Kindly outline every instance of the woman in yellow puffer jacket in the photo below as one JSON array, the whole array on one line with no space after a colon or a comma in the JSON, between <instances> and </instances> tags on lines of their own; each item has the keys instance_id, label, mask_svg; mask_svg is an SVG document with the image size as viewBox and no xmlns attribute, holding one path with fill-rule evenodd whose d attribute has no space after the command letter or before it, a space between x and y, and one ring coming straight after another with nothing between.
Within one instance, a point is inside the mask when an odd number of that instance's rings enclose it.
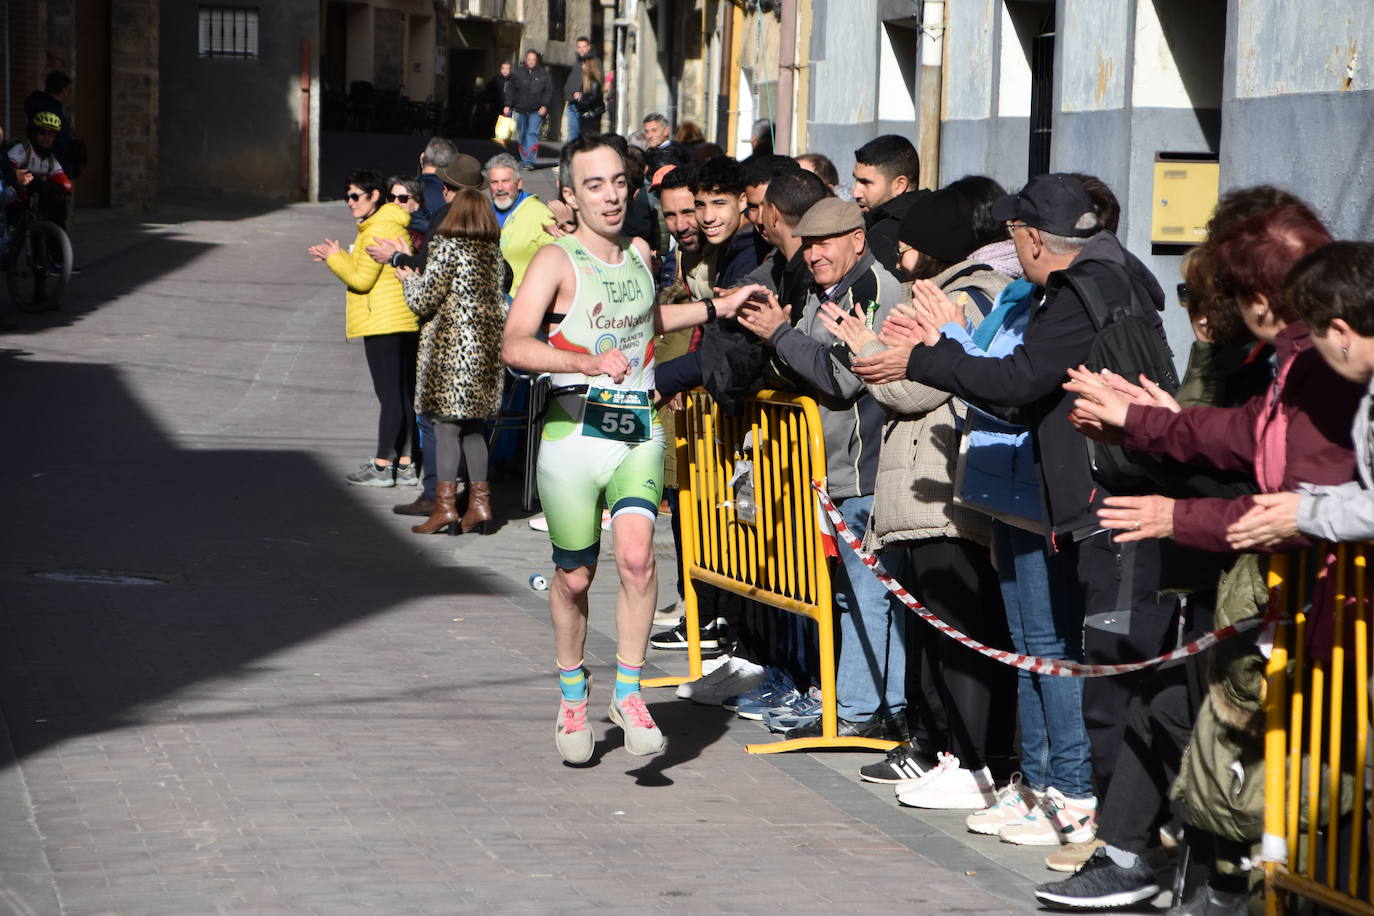
<instances>
[{"instance_id":1,"label":"woman in yellow puffer jacket","mask_svg":"<svg viewBox=\"0 0 1374 916\"><path fill-rule=\"evenodd\" d=\"M308 250L317 261L323 261L346 286L346 339L363 338L365 354L380 407L377 448L373 458L345 479L351 484L381 487L416 484L418 476L410 458L416 437L413 407L418 339L418 320L406 305L402 286L392 270L386 270L367 254L366 248L382 238L399 239L409 250L409 214L396 203L386 202L382 175L373 169L362 169L348 177L346 202L353 217L358 223L358 233L350 249L344 252L337 241L328 240Z\"/></svg>"}]
</instances>

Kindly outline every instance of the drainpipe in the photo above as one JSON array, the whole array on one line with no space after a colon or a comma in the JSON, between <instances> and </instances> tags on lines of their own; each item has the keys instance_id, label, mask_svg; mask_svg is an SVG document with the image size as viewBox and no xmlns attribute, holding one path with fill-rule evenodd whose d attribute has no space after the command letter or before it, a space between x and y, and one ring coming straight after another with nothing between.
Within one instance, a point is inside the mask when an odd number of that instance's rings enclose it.
<instances>
[{"instance_id":1,"label":"drainpipe","mask_svg":"<svg viewBox=\"0 0 1374 916\"><path fill-rule=\"evenodd\" d=\"M732 73L734 58L734 6L722 0L718 8L723 20L720 48L720 75L716 105L717 118L715 142L729 153L730 148L730 116Z\"/></svg>"},{"instance_id":2,"label":"drainpipe","mask_svg":"<svg viewBox=\"0 0 1374 916\"><path fill-rule=\"evenodd\" d=\"M783 0L781 8L779 66L774 136L775 151L782 155L792 155L794 151L792 134L795 110L795 86L798 67L796 61L797 35L797 0Z\"/></svg>"},{"instance_id":3,"label":"drainpipe","mask_svg":"<svg viewBox=\"0 0 1374 916\"><path fill-rule=\"evenodd\" d=\"M919 83L920 91L919 126L920 188L933 188L939 185L940 132L941 126L943 52L946 4L944 0L923 0L919 48Z\"/></svg>"}]
</instances>

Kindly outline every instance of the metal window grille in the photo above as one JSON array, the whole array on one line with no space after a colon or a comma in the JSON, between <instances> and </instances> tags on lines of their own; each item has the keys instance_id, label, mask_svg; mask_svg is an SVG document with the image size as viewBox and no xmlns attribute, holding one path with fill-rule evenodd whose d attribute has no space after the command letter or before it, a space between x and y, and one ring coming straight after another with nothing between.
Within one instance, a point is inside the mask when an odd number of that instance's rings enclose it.
<instances>
[{"instance_id":1,"label":"metal window grille","mask_svg":"<svg viewBox=\"0 0 1374 916\"><path fill-rule=\"evenodd\" d=\"M548 0L549 39L555 41L566 41L566 36L567 5L566 0Z\"/></svg>"},{"instance_id":2,"label":"metal window grille","mask_svg":"<svg viewBox=\"0 0 1374 916\"><path fill-rule=\"evenodd\" d=\"M201 7L199 13L199 56L203 58L224 58L257 59L259 55L258 9L254 7Z\"/></svg>"},{"instance_id":3,"label":"metal window grille","mask_svg":"<svg viewBox=\"0 0 1374 916\"><path fill-rule=\"evenodd\" d=\"M1053 88L1054 66L1055 19L1052 11L1042 22L1032 43L1032 85L1028 177L1033 178L1049 171L1050 166L1054 96Z\"/></svg>"}]
</instances>

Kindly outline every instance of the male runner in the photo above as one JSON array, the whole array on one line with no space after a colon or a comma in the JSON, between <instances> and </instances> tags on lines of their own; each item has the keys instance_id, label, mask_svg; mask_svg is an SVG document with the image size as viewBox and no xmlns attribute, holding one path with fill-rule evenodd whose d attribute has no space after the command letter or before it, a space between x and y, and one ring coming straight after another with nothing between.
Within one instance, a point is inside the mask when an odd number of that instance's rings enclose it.
<instances>
[{"instance_id":1,"label":"male runner","mask_svg":"<svg viewBox=\"0 0 1374 916\"><path fill-rule=\"evenodd\" d=\"M537 252L512 305L505 327L502 355L507 365L530 372L549 372L558 395L550 402L538 460L538 486L552 541L555 573L549 594L562 696L555 731L557 749L568 763L585 763L592 755L595 739L587 722L588 672L583 663L590 586L599 560L601 507L609 506L620 587L616 604L617 676L609 717L624 730L626 749L635 756L659 753L667 744L644 704L638 687L658 592L652 540L663 484L664 438L653 409L655 334L698 325L719 316L731 317L752 288L746 287L713 300L656 307L656 289L648 265L649 249L642 239L622 240L619 234L628 197L625 163L616 148L600 135L584 135L564 146L559 172L566 183L564 199L578 214L578 229Z\"/></svg>"}]
</instances>

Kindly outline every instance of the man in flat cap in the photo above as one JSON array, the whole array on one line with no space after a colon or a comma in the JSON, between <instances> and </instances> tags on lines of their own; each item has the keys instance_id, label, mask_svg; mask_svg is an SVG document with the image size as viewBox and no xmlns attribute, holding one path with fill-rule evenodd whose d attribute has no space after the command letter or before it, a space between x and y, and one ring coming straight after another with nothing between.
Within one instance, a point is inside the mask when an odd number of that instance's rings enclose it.
<instances>
[{"instance_id":1,"label":"man in flat cap","mask_svg":"<svg viewBox=\"0 0 1374 916\"><path fill-rule=\"evenodd\" d=\"M776 357L807 386L805 393L818 401L826 444L828 490L852 531L865 531L871 513L885 412L850 369L850 349L823 326L820 304L830 301L845 312L859 311L876 331L902 297L901 283L876 260L867 245L864 214L857 204L826 196L809 208L791 233L802 240L802 256L815 279L796 325L771 291L765 303L749 303L737 313L740 322L774 349ZM843 568L834 580L836 603L841 609L841 647L836 683L840 735L905 741L908 737L905 715L905 662L901 610L853 552L842 547ZM820 736L820 721L788 732L788 739Z\"/></svg>"},{"instance_id":2,"label":"man in flat cap","mask_svg":"<svg viewBox=\"0 0 1374 916\"><path fill-rule=\"evenodd\" d=\"M1159 600L1159 540L1141 540L1104 530L1097 514L1116 486L1093 461L1089 444L1067 420L1075 396L1062 390L1069 369L1086 362L1102 323L1098 316L1133 315L1145 320L1162 339L1162 290L1143 264L1126 252L1113 233L1106 231L1081 180L1070 174L1047 174L1032 179L1019 193L1001 198L994 204L993 217L1004 221L1028 280L1037 285L1039 298L1021 345L1005 358L981 358L968 355L960 344L927 328L905 338L896 332L911 329L899 314L883 336L890 349L855 361L854 373L871 383L907 378L951 392L997 415L1010 416L1033 431L1052 548L1076 565L1084 623L1084 654L1090 663L1116 663L1150 658L1164 651L1172 628L1172 603ZM1084 688L1083 711L1092 745L1094 777L1101 793L1110 780L1125 724L1123 715L1137 675L1089 679Z\"/></svg>"}]
</instances>

